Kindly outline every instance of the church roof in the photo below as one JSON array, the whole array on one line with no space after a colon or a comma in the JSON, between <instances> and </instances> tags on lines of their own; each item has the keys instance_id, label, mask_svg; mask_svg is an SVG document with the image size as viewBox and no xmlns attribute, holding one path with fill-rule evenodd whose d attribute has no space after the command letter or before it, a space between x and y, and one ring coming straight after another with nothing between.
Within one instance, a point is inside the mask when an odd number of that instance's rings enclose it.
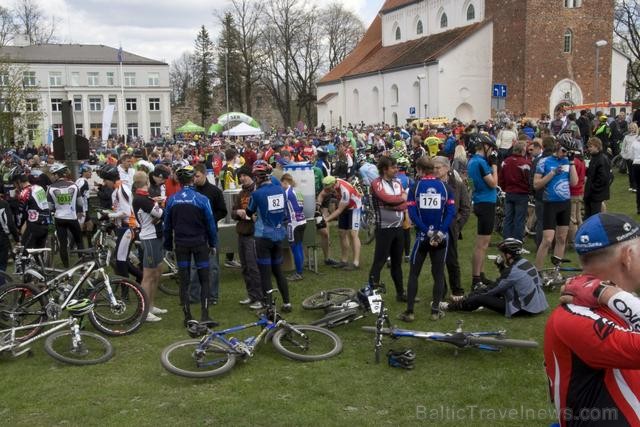
<instances>
[{"instance_id":1,"label":"church roof","mask_svg":"<svg viewBox=\"0 0 640 427\"><path fill-rule=\"evenodd\" d=\"M341 79L420 64L437 60L443 54L464 40L484 25L486 21L452 29L447 31L389 46L382 47L382 27L380 15L378 14L360 42L348 56L321 79L317 84L325 84L337 81ZM407 5L411 1L387 0L382 10L391 5L397 7Z\"/></svg>"},{"instance_id":2,"label":"church roof","mask_svg":"<svg viewBox=\"0 0 640 427\"><path fill-rule=\"evenodd\" d=\"M412 4L420 2L422 0L386 0L381 9L379 13L383 14L388 13Z\"/></svg>"}]
</instances>

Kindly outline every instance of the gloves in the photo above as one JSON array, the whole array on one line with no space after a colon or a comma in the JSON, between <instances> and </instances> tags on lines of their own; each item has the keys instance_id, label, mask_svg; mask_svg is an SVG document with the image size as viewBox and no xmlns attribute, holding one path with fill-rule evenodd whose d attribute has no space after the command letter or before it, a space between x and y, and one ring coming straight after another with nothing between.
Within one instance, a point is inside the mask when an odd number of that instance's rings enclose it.
<instances>
[{"instance_id":1,"label":"gloves","mask_svg":"<svg viewBox=\"0 0 640 427\"><path fill-rule=\"evenodd\" d=\"M505 262L504 258L500 255L497 255L494 261L495 264L500 272L505 268Z\"/></svg>"},{"instance_id":2,"label":"gloves","mask_svg":"<svg viewBox=\"0 0 640 427\"><path fill-rule=\"evenodd\" d=\"M575 157L575 152L573 151L569 151L568 150L567 157L570 162L573 162Z\"/></svg>"},{"instance_id":3,"label":"gloves","mask_svg":"<svg viewBox=\"0 0 640 427\"><path fill-rule=\"evenodd\" d=\"M580 283L570 278L561 289L561 302L569 300L563 297L569 296L573 298L570 303L581 306L593 308L600 306L598 299L605 288L599 285L607 283L597 280L591 280L584 283Z\"/></svg>"},{"instance_id":4,"label":"gloves","mask_svg":"<svg viewBox=\"0 0 640 427\"><path fill-rule=\"evenodd\" d=\"M495 150L491 152L487 158L487 160L490 166L492 166L497 165L498 161L498 154Z\"/></svg>"},{"instance_id":5,"label":"gloves","mask_svg":"<svg viewBox=\"0 0 640 427\"><path fill-rule=\"evenodd\" d=\"M421 231L417 233L416 237L418 241L422 243L423 242L427 239L427 233Z\"/></svg>"},{"instance_id":6,"label":"gloves","mask_svg":"<svg viewBox=\"0 0 640 427\"><path fill-rule=\"evenodd\" d=\"M441 231L437 231L431 238L430 241L430 245L436 247L434 246L439 246L444 240L446 238L446 234Z\"/></svg>"},{"instance_id":7,"label":"gloves","mask_svg":"<svg viewBox=\"0 0 640 427\"><path fill-rule=\"evenodd\" d=\"M217 255L216 254L216 248L214 247L210 247L209 250L209 254L213 256Z\"/></svg>"}]
</instances>

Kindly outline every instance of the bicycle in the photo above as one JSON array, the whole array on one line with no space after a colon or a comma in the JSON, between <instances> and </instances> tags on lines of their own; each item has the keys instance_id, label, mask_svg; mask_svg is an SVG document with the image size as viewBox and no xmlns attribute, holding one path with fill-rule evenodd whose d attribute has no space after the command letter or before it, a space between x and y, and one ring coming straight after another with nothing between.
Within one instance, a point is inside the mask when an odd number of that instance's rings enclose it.
<instances>
[{"instance_id":1,"label":"bicycle","mask_svg":"<svg viewBox=\"0 0 640 427\"><path fill-rule=\"evenodd\" d=\"M52 357L61 362L76 365L87 365L103 363L111 359L114 353L111 343L105 338L92 332L80 330L81 313L75 313L65 319L49 321L37 325L17 326L6 329L0 330L0 354L8 353L14 358L26 353L31 355L30 345L37 340L47 337L44 344L45 351ZM48 326L54 326L25 340L16 337L16 331L38 328ZM0 310L0 318L11 320L6 313ZM91 304L82 309L84 313L91 308ZM66 327L70 329L66 331L62 331Z\"/></svg>"},{"instance_id":2,"label":"bicycle","mask_svg":"<svg viewBox=\"0 0 640 427\"><path fill-rule=\"evenodd\" d=\"M555 290L558 287L563 285L568 277L565 273L578 273L582 271L580 267L563 266L563 264L572 262L571 260L562 258L552 255L550 258L554 267L541 269L539 272L542 283L543 289L551 291Z\"/></svg>"},{"instance_id":3,"label":"bicycle","mask_svg":"<svg viewBox=\"0 0 640 427\"><path fill-rule=\"evenodd\" d=\"M267 310L259 314L258 321L218 331L210 330L211 322L189 321L188 330L193 339L178 341L166 347L161 353L161 365L173 374L191 378L203 378L221 375L231 370L239 358L246 361L252 357L261 341L271 336L271 341L278 352L292 359L302 361L315 361L330 358L340 353L342 349L342 340L332 332L316 326L308 325L292 325L284 320L276 311L275 298L271 298L271 302ZM227 338L227 335L255 327L262 328L258 335L242 339L234 337Z\"/></svg>"},{"instance_id":4,"label":"bicycle","mask_svg":"<svg viewBox=\"0 0 640 427\"><path fill-rule=\"evenodd\" d=\"M172 252L166 252L163 258L163 269L161 275L162 279L172 279L170 280L162 280L159 285L159 289L164 293L168 295L175 296L179 295L180 285L180 278L178 272L177 263L175 259L175 254Z\"/></svg>"},{"instance_id":5,"label":"bicycle","mask_svg":"<svg viewBox=\"0 0 640 427\"><path fill-rule=\"evenodd\" d=\"M346 288L339 288L325 291L321 291L303 300L302 306L306 309L324 309L326 314L321 318L310 323L311 325L329 328L347 324L361 319L367 316L370 312L371 307L368 297L372 295L376 295L380 292L384 292L383 287L378 290L367 284L358 293L354 289Z\"/></svg>"},{"instance_id":6,"label":"bicycle","mask_svg":"<svg viewBox=\"0 0 640 427\"><path fill-rule=\"evenodd\" d=\"M415 338L451 344L456 347L456 351L461 348L475 348L487 351L499 351L504 347L531 348L538 348L538 343L534 341L511 339L506 339L506 331L502 330L485 332L466 332L462 330L463 320L457 321L457 329L453 332L429 332L397 328L391 325L386 307L382 301L372 306L372 311L378 314L376 322L376 326L363 326L362 329L368 332L376 333L374 351L375 357L375 362L379 364L382 347L382 340L383 336L390 336L395 339L404 337Z\"/></svg>"},{"instance_id":7,"label":"bicycle","mask_svg":"<svg viewBox=\"0 0 640 427\"><path fill-rule=\"evenodd\" d=\"M362 186L360 179L356 176L354 176L351 181L353 186L361 195L362 211L360 221L360 228L365 234L364 238L361 243L368 244L372 243L375 238L375 210L373 206L373 203L370 192L370 187L366 185Z\"/></svg>"},{"instance_id":8,"label":"bicycle","mask_svg":"<svg viewBox=\"0 0 640 427\"><path fill-rule=\"evenodd\" d=\"M502 234L503 227L505 215L505 206L506 194L500 187L496 187L497 193L496 205L495 214L495 220L494 231L498 233L498 234Z\"/></svg>"}]
</instances>

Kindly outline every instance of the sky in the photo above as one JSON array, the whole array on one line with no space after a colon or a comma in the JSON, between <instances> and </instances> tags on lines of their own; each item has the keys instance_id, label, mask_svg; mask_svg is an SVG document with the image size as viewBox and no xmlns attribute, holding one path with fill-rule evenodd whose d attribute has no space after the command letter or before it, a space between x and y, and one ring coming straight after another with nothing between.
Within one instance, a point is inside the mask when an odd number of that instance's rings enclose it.
<instances>
[{"instance_id":1,"label":"sky","mask_svg":"<svg viewBox=\"0 0 640 427\"><path fill-rule=\"evenodd\" d=\"M201 25L205 25L214 41L219 31L215 12L222 12L231 6L229 0L43 0L36 0L47 16L57 16L57 36L62 43L102 44L114 47L122 46L123 50L149 58L169 63L181 56L183 52L193 50L194 41ZM367 27L370 24L385 0L335 0L359 15ZM0 0L0 5L12 8L14 0ZM327 3L323 0L312 0L321 6Z\"/></svg>"}]
</instances>

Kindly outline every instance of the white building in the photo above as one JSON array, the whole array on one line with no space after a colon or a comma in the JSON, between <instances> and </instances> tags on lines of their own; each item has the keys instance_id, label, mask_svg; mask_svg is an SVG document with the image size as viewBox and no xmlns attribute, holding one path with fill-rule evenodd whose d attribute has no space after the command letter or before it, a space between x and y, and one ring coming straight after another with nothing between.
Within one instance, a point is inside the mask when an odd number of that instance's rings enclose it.
<instances>
[{"instance_id":1,"label":"white building","mask_svg":"<svg viewBox=\"0 0 640 427\"><path fill-rule=\"evenodd\" d=\"M118 49L102 45L56 44L24 46L7 46L0 48L0 56L12 63L27 66L23 79L24 85L36 87L39 98L28 101L28 108L34 108L44 113L42 122L29 124L29 137L32 141L39 135L47 142L47 130L52 126L56 138L62 128L61 105L63 100L72 100L76 133L86 136L102 137L103 111L108 104L115 104L115 109L108 135L121 135L140 136L147 140L171 132L171 118L169 72L168 64L123 51L120 64Z\"/></svg>"}]
</instances>

